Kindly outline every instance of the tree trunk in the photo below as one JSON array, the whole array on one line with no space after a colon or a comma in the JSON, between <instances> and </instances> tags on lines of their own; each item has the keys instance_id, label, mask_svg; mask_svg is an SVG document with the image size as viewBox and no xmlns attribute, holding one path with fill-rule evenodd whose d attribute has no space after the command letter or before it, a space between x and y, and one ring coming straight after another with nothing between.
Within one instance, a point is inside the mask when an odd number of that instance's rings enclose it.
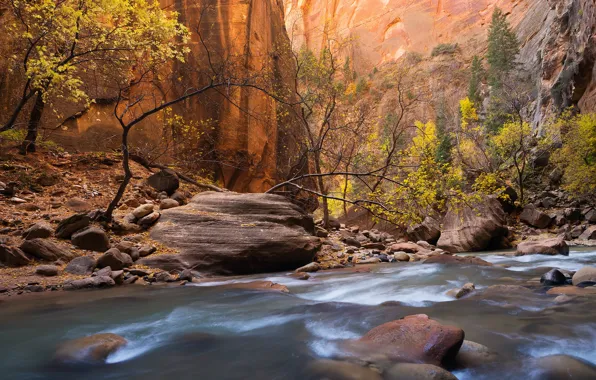
<instances>
[{"instance_id":1,"label":"tree trunk","mask_svg":"<svg viewBox=\"0 0 596 380\"><path fill-rule=\"evenodd\" d=\"M323 224L324 228L328 228L329 222L329 211L327 195L327 191L325 186L323 177L319 175L318 180L319 192L323 195L322 199L323 215ZM315 168L316 174L322 174L320 162L320 157L318 152L315 152L314 159Z\"/></svg>"},{"instance_id":2,"label":"tree trunk","mask_svg":"<svg viewBox=\"0 0 596 380\"><path fill-rule=\"evenodd\" d=\"M38 135L38 131L41 120L45 106L45 104L43 100L43 96L41 92L37 92L34 106L32 110L29 118L27 134L21 146L20 151L21 154L26 154L29 152L36 152L36 140Z\"/></svg>"},{"instance_id":3,"label":"tree trunk","mask_svg":"<svg viewBox=\"0 0 596 380\"><path fill-rule=\"evenodd\" d=\"M127 186L130 181L132 177L132 173L130 169L129 163L129 159L128 138L129 128L124 127L122 135L122 152L123 156L122 165L124 172L124 178L118 189L118 190L115 196L104 213L105 220L109 222L112 221L114 211L122 198Z\"/></svg>"}]
</instances>

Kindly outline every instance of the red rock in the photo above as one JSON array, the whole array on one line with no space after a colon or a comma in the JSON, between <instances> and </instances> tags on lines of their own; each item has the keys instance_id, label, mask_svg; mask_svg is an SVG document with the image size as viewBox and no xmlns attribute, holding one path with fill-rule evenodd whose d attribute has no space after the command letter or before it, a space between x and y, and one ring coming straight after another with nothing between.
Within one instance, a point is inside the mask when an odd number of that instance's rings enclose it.
<instances>
[{"instance_id":1,"label":"red rock","mask_svg":"<svg viewBox=\"0 0 596 380\"><path fill-rule=\"evenodd\" d=\"M408 316L402 319L389 322L372 329L358 341L356 347L361 344L361 348L387 356L389 360L438 365L453 362L464 340L464 331L458 327L443 325L424 314Z\"/></svg>"}]
</instances>

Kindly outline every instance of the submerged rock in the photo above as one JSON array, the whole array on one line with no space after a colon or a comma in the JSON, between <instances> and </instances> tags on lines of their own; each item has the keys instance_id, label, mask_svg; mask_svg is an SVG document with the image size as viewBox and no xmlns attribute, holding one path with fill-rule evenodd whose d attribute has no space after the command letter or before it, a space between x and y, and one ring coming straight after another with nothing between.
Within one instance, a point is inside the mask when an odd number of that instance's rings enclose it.
<instances>
[{"instance_id":1,"label":"submerged rock","mask_svg":"<svg viewBox=\"0 0 596 380\"><path fill-rule=\"evenodd\" d=\"M563 273L556 269L553 269L541 276L540 282L544 285L549 286L554 286L565 285L567 281L566 277Z\"/></svg>"},{"instance_id":2,"label":"submerged rock","mask_svg":"<svg viewBox=\"0 0 596 380\"><path fill-rule=\"evenodd\" d=\"M485 346L475 342L464 340L464 341L457 355L455 360L457 368L471 368L480 367L494 363L499 359L499 355Z\"/></svg>"},{"instance_id":3,"label":"submerged rock","mask_svg":"<svg viewBox=\"0 0 596 380\"><path fill-rule=\"evenodd\" d=\"M289 289L284 285L279 284L268 281L251 281L253 282L241 283L233 283L224 285L224 287L232 289L243 289L265 291L269 291L285 293L289 293Z\"/></svg>"},{"instance_id":4,"label":"submerged rock","mask_svg":"<svg viewBox=\"0 0 596 380\"><path fill-rule=\"evenodd\" d=\"M558 254L567 256L569 253L569 248L565 241L563 236L557 236L559 237L534 241L526 241L518 244L516 252L516 256L521 256L531 254L558 255Z\"/></svg>"},{"instance_id":5,"label":"submerged rock","mask_svg":"<svg viewBox=\"0 0 596 380\"><path fill-rule=\"evenodd\" d=\"M386 380L457 380L457 377L448 371L435 365L427 364L405 363L400 363L391 367L384 375L383 379Z\"/></svg>"},{"instance_id":6,"label":"submerged rock","mask_svg":"<svg viewBox=\"0 0 596 380\"><path fill-rule=\"evenodd\" d=\"M267 194L249 194L205 192L196 195L188 205L163 211L162 216L150 233L153 238L181 251L179 254L165 254L149 257L139 260L140 264L168 270L182 270L188 268L222 274L245 274L291 270L312 262L321 242L314 235L315 229L312 217L282 196Z\"/></svg>"},{"instance_id":7,"label":"submerged rock","mask_svg":"<svg viewBox=\"0 0 596 380\"><path fill-rule=\"evenodd\" d=\"M99 364L104 363L109 355L128 343L126 339L118 335L110 333L103 333L89 336L68 341L60 345L56 351L54 357L55 362L61 364Z\"/></svg>"},{"instance_id":8,"label":"submerged rock","mask_svg":"<svg viewBox=\"0 0 596 380\"><path fill-rule=\"evenodd\" d=\"M493 266L493 264L474 256L461 256L445 254L437 254L429 257L425 259L423 263L428 264L453 264L466 265L489 266Z\"/></svg>"},{"instance_id":9,"label":"submerged rock","mask_svg":"<svg viewBox=\"0 0 596 380\"><path fill-rule=\"evenodd\" d=\"M377 372L369 368L364 367L357 364L342 361L328 360L317 360L317 361L310 363L307 368L307 372L316 379L341 380L383 380L383 377Z\"/></svg>"},{"instance_id":10,"label":"submerged rock","mask_svg":"<svg viewBox=\"0 0 596 380\"><path fill-rule=\"evenodd\" d=\"M596 366L584 360L570 356L564 355L553 355L539 358L533 360L532 365L537 367L539 379L544 380L562 380L566 379L581 380L587 380L596 379Z\"/></svg>"}]
</instances>

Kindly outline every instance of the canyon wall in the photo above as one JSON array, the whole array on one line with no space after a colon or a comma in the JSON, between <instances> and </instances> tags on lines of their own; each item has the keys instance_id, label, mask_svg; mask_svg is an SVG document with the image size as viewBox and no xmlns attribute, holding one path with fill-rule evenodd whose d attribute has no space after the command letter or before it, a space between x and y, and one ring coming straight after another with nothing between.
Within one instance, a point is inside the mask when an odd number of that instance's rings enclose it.
<instances>
[{"instance_id":1,"label":"canyon wall","mask_svg":"<svg viewBox=\"0 0 596 380\"><path fill-rule=\"evenodd\" d=\"M594 67L596 52L596 4L594 0L362 0L285 0L286 26L294 47L305 45L314 50L320 49L326 38L339 36L354 41L349 54L357 70L365 74L373 68L401 57L407 52L417 52L427 56L439 43L458 43L462 53L469 58L474 54L482 54L486 46L487 29L494 8L499 7L505 12L516 31L522 48L519 60L534 74L539 98L534 115L537 124L553 110L558 110L571 105L577 105L584 112L594 111L596 107L596 75Z\"/></svg>"}]
</instances>

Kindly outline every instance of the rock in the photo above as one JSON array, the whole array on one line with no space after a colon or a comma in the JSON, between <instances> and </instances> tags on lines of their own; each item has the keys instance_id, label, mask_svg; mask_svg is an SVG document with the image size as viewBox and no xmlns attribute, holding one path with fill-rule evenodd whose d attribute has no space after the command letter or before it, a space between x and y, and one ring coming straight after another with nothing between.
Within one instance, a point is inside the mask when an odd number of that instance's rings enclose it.
<instances>
[{"instance_id":1,"label":"rock","mask_svg":"<svg viewBox=\"0 0 596 380\"><path fill-rule=\"evenodd\" d=\"M520 220L525 223L531 226L542 229L548 227L551 222L551 217L544 213L536 209L535 206L530 204L530 205L525 206L520 216Z\"/></svg>"},{"instance_id":2,"label":"rock","mask_svg":"<svg viewBox=\"0 0 596 380\"><path fill-rule=\"evenodd\" d=\"M457 327L442 325L438 322L431 319L425 314L407 316L402 319L386 323L372 329L361 338L354 347L362 349L361 354L385 355L389 360L431 364L439 366L453 362L464 340L464 331Z\"/></svg>"},{"instance_id":3,"label":"rock","mask_svg":"<svg viewBox=\"0 0 596 380\"><path fill-rule=\"evenodd\" d=\"M532 294L532 290L529 289L523 286L517 285L493 285L488 287L483 291L483 295L495 295L500 296L504 295L506 296L512 294Z\"/></svg>"},{"instance_id":4,"label":"rock","mask_svg":"<svg viewBox=\"0 0 596 380\"><path fill-rule=\"evenodd\" d=\"M393 256L395 261L402 262L408 262L410 261L410 257L407 253L403 252L395 252Z\"/></svg>"},{"instance_id":5,"label":"rock","mask_svg":"<svg viewBox=\"0 0 596 380\"><path fill-rule=\"evenodd\" d=\"M35 273L35 274L48 277L57 276L59 271L58 267L54 265L41 265L36 268Z\"/></svg>"},{"instance_id":6,"label":"rock","mask_svg":"<svg viewBox=\"0 0 596 380\"><path fill-rule=\"evenodd\" d=\"M584 360L570 356L564 355L553 355L534 359L530 364L532 367L537 368L537 378L541 380L561 380L565 379L584 380L596 379L596 366Z\"/></svg>"},{"instance_id":7,"label":"rock","mask_svg":"<svg viewBox=\"0 0 596 380\"><path fill-rule=\"evenodd\" d=\"M327 360L318 360L310 363L307 367L307 372L314 379L341 380L382 380L383 378L379 373L368 368L355 364L343 361Z\"/></svg>"},{"instance_id":8,"label":"rock","mask_svg":"<svg viewBox=\"0 0 596 380\"><path fill-rule=\"evenodd\" d=\"M457 377L448 371L435 365L427 364L405 363L400 363L391 367L385 374L383 378L385 380L457 380Z\"/></svg>"},{"instance_id":9,"label":"rock","mask_svg":"<svg viewBox=\"0 0 596 380\"><path fill-rule=\"evenodd\" d=\"M375 242L369 242L371 243L366 243L362 245L362 248L376 250L383 250L385 249L385 245L383 243Z\"/></svg>"},{"instance_id":10,"label":"rock","mask_svg":"<svg viewBox=\"0 0 596 380\"><path fill-rule=\"evenodd\" d=\"M75 258L69 262L64 271L71 274L80 275L85 275L93 273L93 269L96 267L96 262L94 258L90 256L81 256Z\"/></svg>"},{"instance_id":11,"label":"rock","mask_svg":"<svg viewBox=\"0 0 596 380\"><path fill-rule=\"evenodd\" d=\"M116 248L122 252L129 254L134 247L134 243L130 241L122 241L118 243L117 243L115 247Z\"/></svg>"},{"instance_id":12,"label":"rock","mask_svg":"<svg viewBox=\"0 0 596 380\"><path fill-rule=\"evenodd\" d=\"M160 209L162 210L171 209L169 208L179 207L180 205L177 201L173 199L168 198L160 201Z\"/></svg>"},{"instance_id":13,"label":"rock","mask_svg":"<svg viewBox=\"0 0 596 380\"><path fill-rule=\"evenodd\" d=\"M130 207L135 208L139 207L141 204L136 198L129 198L123 202L126 206Z\"/></svg>"},{"instance_id":14,"label":"rock","mask_svg":"<svg viewBox=\"0 0 596 380\"><path fill-rule=\"evenodd\" d=\"M133 260L129 255L119 251L118 249L112 248L105 252L97 261L97 268L111 267L112 270L120 270L124 268L129 267L133 265Z\"/></svg>"},{"instance_id":15,"label":"rock","mask_svg":"<svg viewBox=\"0 0 596 380\"><path fill-rule=\"evenodd\" d=\"M140 257L145 257L150 255L157 251L157 248L153 246L145 245L146 246L141 246L139 249L139 253Z\"/></svg>"},{"instance_id":16,"label":"rock","mask_svg":"<svg viewBox=\"0 0 596 380\"><path fill-rule=\"evenodd\" d=\"M203 192L194 197L188 205L163 211L162 216L151 232L151 237L173 248L180 248L181 254L162 254L141 259L138 263L171 271L175 270L192 269L222 274L244 274L293 270L311 262L321 243L314 235L314 223L311 216L283 197L270 194L250 194Z\"/></svg>"},{"instance_id":17,"label":"rock","mask_svg":"<svg viewBox=\"0 0 596 380\"><path fill-rule=\"evenodd\" d=\"M127 285L135 283L139 278L139 277L135 275L131 275L127 277L126 277L123 282L124 285Z\"/></svg>"},{"instance_id":18,"label":"rock","mask_svg":"<svg viewBox=\"0 0 596 380\"><path fill-rule=\"evenodd\" d=\"M325 229L321 227L317 226L316 227L315 236L323 238L325 238L329 236L329 232Z\"/></svg>"},{"instance_id":19,"label":"rock","mask_svg":"<svg viewBox=\"0 0 596 380\"><path fill-rule=\"evenodd\" d=\"M121 270L117 270L119 271L111 271L110 276L114 281L116 285L122 285L124 281L124 272Z\"/></svg>"},{"instance_id":20,"label":"rock","mask_svg":"<svg viewBox=\"0 0 596 380\"><path fill-rule=\"evenodd\" d=\"M571 301L575 299L576 298L568 295L559 295L552 301L558 304L566 303Z\"/></svg>"},{"instance_id":21,"label":"rock","mask_svg":"<svg viewBox=\"0 0 596 380\"><path fill-rule=\"evenodd\" d=\"M424 241L432 244L436 244L439 238L441 233L440 228L440 223L435 219L430 217L426 217L422 223L412 226L407 229L407 233L410 238L415 241Z\"/></svg>"},{"instance_id":22,"label":"rock","mask_svg":"<svg viewBox=\"0 0 596 380\"><path fill-rule=\"evenodd\" d=\"M158 282L173 282L176 280L175 279L170 273L163 271L164 272L160 272L154 275L155 280Z\"/></svg>"},{"instance_id":23,"label":"rock","mask_svg":"<svg viewBox=\"0 0 596 380\"><path fill-rule=\"evenodd\" d=\"M465 297L465 296L470 294L475 291L475 285L472 283L467 283L455 293L455 298L458 299Z\"/></svg>"},{"instance_id":24,"label":"rock","mask_svg":"<svg viewBox=\"0 0 596 380\"><path fill-rule=\"evenodd\" d=\"M568 234L571 240L572 239L576 239L580 237L584 231L584 227L586 226L579 225L572 228L572 229Z\"/></svg>"},{"instance_id":25,"label":"rock","mask_svg":"<svg viewBox=\"0 0 596 380\"><path fill-rule=\"evenodd\" d=\"M592 286L584 288L576 286L561 286L559 287L554 287L548 290L546 294L553 295L558 295L579 296L596 296L596 287ZM579 283L579 285L583 283Z\"/></svg>"},{"instance_id":26,"label":"rock","mask_svg":"<svg viewBox=\"0 0 596 380\"><path fill-rule=\"evenodd\" d=\"M477 251L481 251L490 248L503 248L498 246L494 247L504 237L509 233L506 224L505 214L499 201L493 197L487 197L484 203L479 203L472 207L465 205L455 208L449 209L443 220L443 228L436 246L450 253Z\"/></svg>"},{"instance_id":27,"label":"rock","mask_svg":"<svg viewBox=\"0 0 596 380\"><path fill-rule=\"evenodd\" d=\"M16 197L13 197L9 199L9 202L17 204L23 204L28 202L24 199Z\"/></svg>"},{"instance_id":28,"label":"rock","mask_svg":"<svg viewBox=\"0 0 596 380\"><path fill-rule=\"evenodd\" d=\"M392 252L419 253L421 252L426 253L430 253L430 251L412 242L400 242L402 243L397 243L393 244L389 247L389 251Z\"/></svg>"},{"instance_id":29,"label":"rock","mask_svg":"<svg viewBox=\"0 0 596 380\"><path fill-rule=\"evenodd\" d=\"M185 281L192 282L194 277L195 277L190 269L185 269L180 273L178 277L178 281Z\"/></svg>"},{"instance_id":30,"label":"rock","mask_svg":"<svg viewBox=\"0 0 596 380\"><path fill-rule=\"evenodd\" d=\"M161 214L158 212L153 212L141 218L137 223L142 226L144 227L148 227L152 225L160 218Z\"/></svg>"},{"instance_id":31,"label":"rock","mask_svg":"<svg viewBox=\"0 0 596 380\"><path fill-rule=\"evenodd\" d=\"M253 282L239 283L233 283L224 285L225 288L236 289L242 289L264 291L269 291L285 293L289 293L289 289L286 286L268 281L251 281Z\"/></svg>"},{"instance_id":32,"label":"rock","mask_svg":"<svg viewBox=\"0 0 596 380\"><path fill-rule=\"evenodd\" d=\"M35 204L31 203L22 203L24 204L19 204L15 207L19 210L27 211L32 212L36 211L41 210L41 207Z\"/></svg>"},{"instance_id":33,"label":"rock","mask_svg":"<svg viewBox=\"0 0 596 380\"><path fill-rule=\"evenodd\" d=\"M585 212L584 216L585 220L589 223L596 223L596 209L592 208Z\"/></svg>"},{"instance_id":34,"label":"rock","mask_svg":"<svg viewBox=\"0 0 596 380\"><path fill-rule=\"evenodd\" d=\"M485 346L465 339L457 355L455 360L457 368L473 368L485 366L497 362L499 359L499 355Z\"/></svg>"},{"instance_id":35,"label":"rock","mask_svg":"<svg viewBox=\"0 0 596 380\"><path fill-rule=\"evenodd\" d=\"M109 276L96 276L78 280L74 280L63 285L64 290L77 290L89 288L106 288L115 286L114 280Z\"/></svg>"},{"instance_id":36,"label":"rock","mask_svg":"<svg viewBox=\"0 0 596 380\"><path fill-rule=\"evenodd\" d=\"M296 269L295 272L299 273L300 272L316 272L320 270L320 266L318 263L314 262L313 262L306 265Z\"/></svg>"},{"instance_id":37,"label":"rock","mask_svg":"<svg viewBox=\"0 0 596 380\"><path fill-rule=\"evenodd\" d=\"M593 226L588 226L584 232L578 237L581 240L596 240L596 225L591 225Z\"/></svg>"},{"instance_id":38,"label":"rock","mask_svg":"<svg viewBox=\"0 0 596 380\"><path fill-rule=\"evenodd\" d=\"M139 269L129 269L128 271L131 275L135 275L141 277L142 277L146 276L150 274L150 272L145 270Z\"/></svg>"},{"instance_id":39,"label":"rock","mask_svg":"<svg viewBox=\"0 0 596 380\"><path fill-rule=\"evenodd\" d=\"M26 240L38 238L47 238L52 236L53 230L51 226L46 222L38 222L27 229L23 234L23 236Z\"/></svg>"},{"instance_id":40,"label":"rock","mask_svg":"<svg viewBox=\"0 0 596 380\"><path fill-rule=\"evenodd\" d=\"M582 216L581 210L577 208L566 208L564 211L564 215L566 219L572 222L578 221L581 220Z\"/></svg>"},{"instance_id":41,"label":"rock","mask_svg":"<svg viewBox=\"0 0 596 380\"><path fill-rule=\"evenodd\" d=\"M41 260L50 261L55 261L61 259L68 261L76 256L68 250L62 248L47 239L38 239L25 240L20 247L22 251Z\"/></svg>"},{"instance_id":42,"label":"rock","mask_svg":"<svg viewBox=\"0 0 596 380\"><path fill-rule=\"evenodd\" d=\"M138 207L134 210L133 209L132 214L136 219L140 219L154 212L154 205L152 204L145 204Z\"/></svg>"},{"instance_id":43,"label":"rock","mask_svg":"<svg viewBox=\"0 0 596 380\"><path fill-rule=\"evenodd\" d=\"M493 266L493 264L474 256L460 256L445 254L436 254L431 256L424 260L423 264L451 264L466 265L489 266Z\"/></svg>"},{"instance_id":44,"label":"rock","mask_svg":"<svg viewBox=\"0 0 596 380\"><path fill-rule=\"evenodd\" d=\"M346 245L351 246L358 248L362 247L361 246L361 243L356 238L352 237L345 237L341 239Z\"/></svg>"},{"instance_id":45,"label":"rock","mask_svg":"<svg viewBox=\"0 0 596 380\"><path fill-rule=\"evenodd\" d=\"M187 200L185 195L178 191L176 191L169 197L172 199L178 202L179 205L183 205L187 203L186 202Z\"/></svg>"},{"instance_id":46,"label":"rock","mask_svg":"<svg viewBox=\"0 0 596 380\"><path fill-rule=\"evenodd\" d=\"M329 218L328 223L328 228L331 229L339 230L341 228L341 224L340 223L337 219L333 218Z\"/></svg>"},{"instance_id":47,"label":"rock","mask_svg":"<svg viewBox=\"0 0 596 380\"><path fill-rule=\"evenodd\" d=\"M310 277L311 276L307 273L301 272L297 272L299 273L294 273L290 275L292 277L299 280L308 280Z\"/></svg>"},{"instance_id":48,"label":"rock","mask_svg":"<svg viewBox=\"0 0 596 380\"><path fill-rule=\"evenodd\" d=\"M138 248L134 247L128 252L128 253L132 260L135 262L140 259L140 253Z\"/></svg>"},{"instance_id":49,"label":"rock","mask_svg":"<svg viewBox=\"0 0 596 380\"><path fill-rule=\"evenodd\" d=\"M596 267L586 266L584 266L573 275L572 280L572 284L575 286L583 282L590 281L596 281Z\"/></svg>"},{"instance_id":50,"label":"rock","mask_svg":"<svg viewBox=\"0 0 596 380\"><path fill-rule=\"evenodd\" d=\"M560 184L561 181L564 173L563 172L560 168L556 167L558 168L553 169L549 175L549 179L551 184L556 185Z\"/></svg>"},{"instance_id":51,"label":"rock","mask_svg":"<svg viewBox=\"0 0 596 380\"><path fill-rule=\"evenodd\" d=\"M159 192L164 191L169 195L173 194L179 187L179 179L175 172L168 169L164 169L159 172L152 175L147 179L147 183L152 187Z\"/></svg>"},{"instance_id":52,"label":"rock","mask_svg":"<svg viewBox=\"0 0 596 380\"><path fill-rule=\"evenodd\" d=\"M25 292L26 291L33 292L42 292L44 291L44 287L40 285L36 284L31 284L24 287Z\"/></svg>"},{"instance_id":53,"label":"rock","mask_svg":"<svg viewBox=\"0 0 596 380\"><path fill-rule=\"evenodd\" d=\"M356 260L355 263L353 259L353 262L356 264L377 264L381 262L381 259L377 257L373 257L364 259L360 260Z\"/></svg>"},{"instance_id":54,"label":"rock","mask_svg":"<svg viewBox=\"0 0 596 380\"><path fill-rule=\"evenodd\" d=\"M547 286L556 286L565 285L567 281L566 277L563 273L556 269L553 269L541 276L540 282L544 285Z\"/></svg>"},{"instance_id":55,"label":"rock","mask_svg":"<svg viewBox=\"0 0 596 380\"><path fill-rule=\"evenodd\" d=\"M106 276L110 276L111 278L112 268L109 266L108 266L100 269L99 269L92 274L92 277L101 276L99 277Z\"/></svg>"},{"instance_id":56,"label":"rock","mask_svg":"<svg viewBox=\"0 0 596 380\"><path fill-rule=\"evenodd\" d=\"M93 251L98 252L103 252L110 248L110 244L109 239L105 231L97 227L91 227L77 232L73 234L71 240L74 245L81 249Z\"/></svg>"},{"instance_id":57,"label":"rock","mask_svg":"<svg viewBox=\"0 0 596 380\"><path fill-rule=\"evenodd\" d=\"M65 202L65 206L71 210L75 212L86 212L90 211L93 207L93 206L83 199L78 197L74 197Z\"/></svg>"},{"instance_id":58,"label":"rock","mask_svg":"<svg viewBox=\"0 0 596 380\"><path fill-rule=\"evenodd\" d=\"M539 241L526 241L518 244L515 256L521 256L531 254L558 255L558 254L568 256L569 254L569 248L564 239L562 235L557 237L548 239L544 239Z\"/></svg>"},{"instance_id":59,"label":"rock","mask_svg":"<svg viewBox=\"0 0 596 380\"><path fill-rule=\"evenodd\" d=\"M0 244L0 264L10 267L18 267L27 265L31 262L31 258L24 252L20 248L16 247L11 247L4 244Z\"/></svg>"},{"instance_id":60,"label":"rock","mask_svg":"<svg viewBox=\"0 0 596 380\"><path fill-rule=\"evenodd\" d=\"M119 335L108 333L98 334L76 339L65 342L58 347L54 356L54 362L61 364L100 364L105 362L108 356L123 346L127 344L127 340Z\"/></svg>"},{"instance_id":61,"label":"rock","mask_svg":"<svg viewBox=\"0 0 596 380\"><path fill-rule=\"evenodd\" d=\"M90 225L90 218L85 214L76 214L62 221L61 221L57 227L55 232L55 236L59 238L67 239L71 238L72 234Z\"/></svg>"}]
</instances>

